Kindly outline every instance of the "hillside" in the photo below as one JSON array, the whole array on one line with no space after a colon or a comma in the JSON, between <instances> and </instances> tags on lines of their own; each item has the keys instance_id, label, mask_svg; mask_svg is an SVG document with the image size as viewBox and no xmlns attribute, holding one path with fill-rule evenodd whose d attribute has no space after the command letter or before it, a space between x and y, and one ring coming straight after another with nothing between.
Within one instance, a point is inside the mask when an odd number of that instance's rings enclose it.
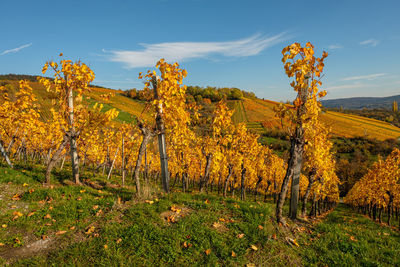
<instances>
[{"instance_id":1,"label":"hillside","mask_svg":"<svg viewBox=\"0 0 400 267\"><path fill-rule=\"evenodd\" d=\"M331 128L332 134L333 136L346 137L360 137L375 138L379 140L383 140L391 138L396 138L400 137L400 128L394 126L386 122L350 114L344 114L339 112L327 111L321 115L321 119L325 124ZM245 98L242 103L233 105L235 107L234 122L246 122L249 128L252 128L261 133L266 130L263 126L264 125L269 128L280 127L280 122L274 116L273 107L279 103L267 100L255 99L249 99Z\"/></svg>"},{"instance_id":2,"label":"hillside","mask_svg":"<svg viewBox=\"0 0 400 267\"><path fill-rule=\"evenodd\" d=\"M130 266L310 266L375 266L379 265L398 266L400 262L400 236L398 231L353 212L350 208L342 204L329 213L307 221L289 221L285 228L276 227L273 210L275 206L271 199L256 201L250 195L245 202L236 197L223 198L214 191L204 195L194 191L187 193L178 192L180 188L171 188L172 194L159 193L147 201L137 201L134 197L134 186L131 182L123 188L118 177L107 180L105 176L97 175L93 180L97 183L103 182L104 186L99 190L86 185L78 186L57 182L69 177L69 171L56 171L57 183L50 187L42 187L43 167L9 169L0 164L0 226L0 264L16 266L113 266L117 265Z\"/></svg>"},{"instance_id":3,"label":"hillside","mask_svg":"<svg viewBox=\"0 0 400 267\"><path fill-rule=\"evenodd\" d=\"M327 108L333 108L354 109L361 109L365 108L369 109L384 108L391 108L393 101L400 102L400 95L394 95L396 96L382 97L357 97L337 99L325 100L321 101L323 106Z\"/></svg>"},{"instance_id":4,"label":"hillside","mask_svg":"<svg viewBox=\"0 0 400 267\"><path fill-rule=\"evenodd\" d=\"M322 121L331 128L333 136L346 137L361 137L374 138L380 140L400 137L400 128L394 126L386 122L354 115L331 111L326 111L321 117ZM278 104L277 102L252 98L244 98L241 100L228 100L229 107L235 110L233 117L234 123L245 122L249 128L261 134L271 129L280 129L280 122L274 115L273 107ZM134 118L140 116L144 117L149 116L145 113L141 114L145 105L142 101L134 100L121 94L121 91L93 86L91 92L85 95L84 100L88 105L94 105L95 102L103 103L105 110L115 108L120 112L117 121L122 122L132 122ZM48 92L37 82L29 82L38 98L39 103L42 105L43 109L41 113L44 118L48 116L51 103L54 98L53 94ZM2 84L9 84L18 89L18 80L2 80ZM103 94L112 94L109 100L105 101L101 96Z\"/></svg>"}]
</instances>

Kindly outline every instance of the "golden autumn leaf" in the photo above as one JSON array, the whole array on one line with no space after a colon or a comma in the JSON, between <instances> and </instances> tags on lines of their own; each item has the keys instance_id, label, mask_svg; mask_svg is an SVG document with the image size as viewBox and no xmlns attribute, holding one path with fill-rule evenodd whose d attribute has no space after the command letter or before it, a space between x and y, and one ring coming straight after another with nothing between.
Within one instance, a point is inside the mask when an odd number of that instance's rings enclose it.
<instances>
[{"instance_id":1,"label":"golden autumn leaf","mask_svg":"<svg viewBox=\"0 0 400 267\"><path fill-rule=\"evenodd\" d=\"M95 230L96 228L93 226L89 227L85 232L85 234L90 235L88 234L92 234Z\"/></svg>"},{"instance_id":2,"label":"golden autumn leaf","mask_svg":"<svg viewBox=\"0 0 400 267\"><path fill-rule=\"evenodd\" d=\"M66 233L68 231L63 230L59 230L61 231L56 232L56 235L61 235Z\"/></svg>"},{"instance_id":3,"label":"golden autumn leaf","mask_svg":"<svg viewBox=\"0 0 400 267\"><path fill-rule=\"evenodd\" d=\"M250 248L255 251L259 250L258 249L258 247L254 245L251 245Z\"/></svg>"},{"instance_id":4,"label":"golden autumn leaf","mask_svg":"<svg viewBox=\"0 0 400 267\"><path fill-rule=\"evenodd\" d=\"M236 253L233 251L231 251L231 255L232 257L236 257Z\"/></svg>"},{"instance_id":5,"label":"golden autumn leaf","mask_svg":"<svg viewBox=\"0 0 400 267\"><path fill-rule=\"evenodd\" d=\"M207 249L204 251L207 256L211 253L211 249Z\"/></svg>"},{"instance_id":6,"label":"golden autumn leaf","mask_svg":"<svg viewBox=\"0 0 400 267\"><path fill-rule=\"evenodd\" d=\"M242 234L238 234L237 237L238 238L240 239L244 237L245 234L241 233Z\"/></svg>"}]
</instances>

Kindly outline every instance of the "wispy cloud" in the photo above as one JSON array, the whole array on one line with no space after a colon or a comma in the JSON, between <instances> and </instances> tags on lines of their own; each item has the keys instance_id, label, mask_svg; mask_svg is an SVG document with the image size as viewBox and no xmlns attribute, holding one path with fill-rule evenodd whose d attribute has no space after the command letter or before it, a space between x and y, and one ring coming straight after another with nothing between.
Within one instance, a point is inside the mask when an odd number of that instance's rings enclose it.
<instances>
[{"instance_id":1,"label":"wispy cloud","mask_svg":"<svg viewBox=\"0 0 400 267\"><path fill-rule=\"evenodd\" d=\"M367 39L369 40L365 40L359 43L360 45L369 46L367 45L374 47L378 45L379 43L379 41L375 39Z\"/></svg>"},{"instance_id":2,"label":"wispy cloud","mask_svg":"<svg viewBox=\"0 0 400 267\"><path fill-rule=\"evenodd\" d=\"M329 45L328 48L330 50L342 49L344 47L342 45L338 44L331 44L333 45Z\"/></svg>"},{"instance_id":3,"label":"wispy cloud","mask_svg":"<svg viewBox=\"0 0 400 267\"><path fill-rule=\"evenodd\" d=\"M225 57L244 57L256 55L267 48L289 39L289 36L285 33L281 33L276 35L269 37L258 34L240 40L220 42L176 42L152 44L141 44L144 48L143 50L129 51L130 50L116 51L109 51L103 50L103 52L110 53L109 59L114 62L119 62L124 64L127 68L146 67L154 66L161 57L168 61L176 61L181 62L197 58L204 58L213 55L221 55Z\"/></svg>"},{"instance_id":4,"label":"wispy cloud","mask_svg":"<svg viewBox=\"0 0 400 267\"><path fill-rule=\"evenodd\" d=\"M335 86L332 86L325 88L325 90L330 91L334 90L347 89L361 88L366 86L365 84L357 83L355 84L347 84Z\"/></svg>"},{"instance_id":5,"label":"wispy cloud","mask_svg":"<svg viewBox=\"0 0 400 267\"><path fill-rule=\"evenodd\" d=\"M355 76L347 77L340 80L344 81L361 80L373 80L384 76L388 74L385 73L379 73L375 74L365 75L359 76Z\"/></svg>"},{"instance_id":6,"label":"wispy cloud","mask_svg":"<svg viewBox=\"0 0 400 267\"><path fill-rule=\"evenodd\" d=\"M27 44L26 44L19 47L3 51L0 55L3 55L11 53L15 53L23 49L31 46L33 44L31 43Z\"/></svg>"}]
</instances>

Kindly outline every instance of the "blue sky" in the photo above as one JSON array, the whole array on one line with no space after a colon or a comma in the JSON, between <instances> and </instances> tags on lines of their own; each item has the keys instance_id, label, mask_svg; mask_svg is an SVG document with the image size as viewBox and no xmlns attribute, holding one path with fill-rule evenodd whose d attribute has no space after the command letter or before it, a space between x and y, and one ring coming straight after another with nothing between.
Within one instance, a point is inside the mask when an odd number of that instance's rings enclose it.
<instances>
[{"instance_id":1,"label":"blue sky","mask_svg":"<svg viewBox=\"0 0 400 267\"><path fill-rule=\"evenodd\" d=\"M177 61L189 72L184 84L201 86L234 87L255 92L257 96L278 101L292 100L295 96L289 85L290 81L285 75L281 59L281 51L284 46L296 42L304 44L308 41L313 43L319 55L325 50L329 53L326 64L322 88L328 91L326 99L359 96L386 96L400 94L400 57L399 53L400 33L400 1L358 1L354 0L340 1L258 1L158 0L136 1L102 0L58 1L32 1L2 0L0 51L0 73L39 74L44 63L48 60L57 60L61 51L67 59L81 60L89 65L96 74L95 84L117 89L142 88L142 84L137 78L139 72L152 68L159 57L163 57L170 61Z\"/></svg>"}]
</instances>

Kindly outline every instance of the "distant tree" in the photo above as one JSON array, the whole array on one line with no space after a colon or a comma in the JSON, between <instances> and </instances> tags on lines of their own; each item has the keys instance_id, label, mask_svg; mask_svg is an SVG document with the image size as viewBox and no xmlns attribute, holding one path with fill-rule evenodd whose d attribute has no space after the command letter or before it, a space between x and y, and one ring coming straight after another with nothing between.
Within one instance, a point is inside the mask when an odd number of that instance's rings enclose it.
<instances>
[{"instance_id":1,"label":"distant tree","mask_svg":"<svg viewBox=\"0 0 400 267\"><path fill-rule=\"evenodd\" d=\"M392 111L395 113L399 112L398 111L398 103L395 101L393 101L392 106Z\"/></svg>"},{"instance_id":2,"label":"distant tree","mask_svg":"<svg viewBox=\"0 0 400 267\"><path fill-rule=\"evenodd\" d=\"M239 99L243 98L243 94L242 91L236 88L233 88L230 93L229 98L230 99L237 100L241 100Z\"/></svg>"}]
</instances>

